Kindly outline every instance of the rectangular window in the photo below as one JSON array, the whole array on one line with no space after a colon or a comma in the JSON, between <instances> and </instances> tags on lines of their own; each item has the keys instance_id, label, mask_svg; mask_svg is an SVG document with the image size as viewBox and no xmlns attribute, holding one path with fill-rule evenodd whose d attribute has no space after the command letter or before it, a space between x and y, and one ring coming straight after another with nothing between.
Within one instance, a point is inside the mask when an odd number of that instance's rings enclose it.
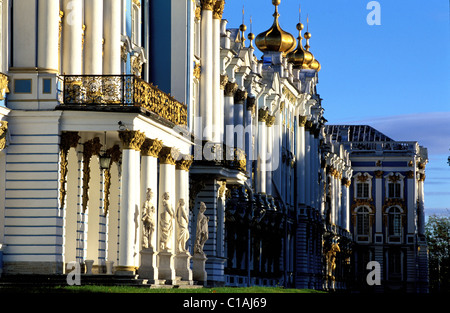
<instances>
[{"instance_id":1,"label":"rectangular window","mask_svg":"<svg viewBox=\"0 0 450 313\"><path fill-rule=\"evenodd\" d=\"M400 236L401 234L401 215L397 213L392 213L394 214L389 214L389 235L394 236Z\"/></svg>"},{"instance_id":2,"label":"rectangular window","mask_svg":"<svg viewBox=\"0 0 450 313\"><path fill-rule=\"evenodd\" d=\"M365 235L365 236L369 235L369 214L365 213L358 213L357 216L357 234L360 235Z\"/></svg>"},{"instance_id":3,"label":"rectangular window","mask_svg":"<svg viewBox=\"0 0 450 313\"><path fill-rule=\"evenodd\" d=\"M389 183L388 186L388 197L391 198L400 198L401 194L401 185L398 183Z\"/></svg>"},{"instance_id":4,"label":"rectangular window","mask_svg":"<svg viewBox=\"0 0 450 313\"><path fill-rule=\"evenodd\" d=\"M32 80L30 79L15 79L14 82L14 93L21 94L27 94L32 93Z\"/></svg>"},{"instance_id":5,"label":"rectangular window","mask_svg":"<svg viewBox=\"0 0 450 313\"><path fill-rule=\"evenodd\" d=\"M369 198L369 184L367 183L357 183L357 198Z\"/></svg>"},{"instance_id":6,"label":"rectangular window","mask_svg":"<svg viewBox=\"0 0 450 313\"><path fill-rule=\"evenodd\" d=\"M52 83L51 79L43 79L43 93L46 94L51 94Z\"/></svg>"}]
</instances>

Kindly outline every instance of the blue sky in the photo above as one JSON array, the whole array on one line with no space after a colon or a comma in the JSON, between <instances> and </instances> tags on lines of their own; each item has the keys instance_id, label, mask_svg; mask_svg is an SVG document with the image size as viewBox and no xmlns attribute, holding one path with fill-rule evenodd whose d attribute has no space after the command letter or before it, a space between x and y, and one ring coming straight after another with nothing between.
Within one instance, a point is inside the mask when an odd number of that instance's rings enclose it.
<instances>
[{"instance_id":1,"label":"blue sky","mask_svg":"<svg viewBox=\"0 0 450 313\"><path fill-rule=\"evenodd\" d=\"M312 35L310 42L312 52L323 66L319 76L318 92L324 100L325 116L330 124L366 124L371 125L395 140L416 141L428 148L429 160L426 171L425 193L427 214L445 212L446 208L450 209L450 167L446 163L450 146L450 14L449 0L380 0L381 25L368 25L366 16L372 11L367 9L368 0L282 0L279 8L281 28L297 37L296 25L299 17L299 5L301 5L302 21L306 28L306 18L309 14L309 30ZM252 19L252 29L255 35L268 29L272 25L274 8L271 0L226 0L223 18L227 19L229 28L239 27L242 22L242 8L245 7L245 22L250 32L250 15Z\"/></svg>"}]
</instances>

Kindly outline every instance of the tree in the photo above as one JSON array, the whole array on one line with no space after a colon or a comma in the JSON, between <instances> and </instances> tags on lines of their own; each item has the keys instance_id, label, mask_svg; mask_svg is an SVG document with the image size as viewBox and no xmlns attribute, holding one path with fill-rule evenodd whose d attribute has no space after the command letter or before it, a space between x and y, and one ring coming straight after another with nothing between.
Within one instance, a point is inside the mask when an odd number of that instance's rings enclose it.
<instances>
[{"instance_id":1,"label":"tree","mask_svg":"<svg viewBox=\"0 0 450 313\"><path fill-rule=\"evenodd\" d=\"M429 280L430 292L441 292L450 293L450 216L441 216L433 215L428 218L426 226L426 234L429 252Z\"/></svg>"}]
</instances>

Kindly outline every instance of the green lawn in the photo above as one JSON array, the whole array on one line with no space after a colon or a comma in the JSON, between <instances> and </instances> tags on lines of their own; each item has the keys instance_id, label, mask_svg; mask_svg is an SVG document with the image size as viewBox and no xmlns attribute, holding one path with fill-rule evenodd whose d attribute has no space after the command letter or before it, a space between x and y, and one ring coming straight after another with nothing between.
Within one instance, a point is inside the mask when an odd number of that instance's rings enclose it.
<instances>
[{"instance_id":1,"label":"green lawn","mask_svg":"<svg viewBox=\"0 0 450 313\"><path fill-rule=\"evenodd\" d=\"M0 288L0 292L40 293L322 293L321 291L302 289L286 289L279 287L229 287L207 288L190 289L178 288L151 288L122 286L109 286L87 285L82 286L45 287L20 288L16 287Z\"/></svg>"}]
</instances>

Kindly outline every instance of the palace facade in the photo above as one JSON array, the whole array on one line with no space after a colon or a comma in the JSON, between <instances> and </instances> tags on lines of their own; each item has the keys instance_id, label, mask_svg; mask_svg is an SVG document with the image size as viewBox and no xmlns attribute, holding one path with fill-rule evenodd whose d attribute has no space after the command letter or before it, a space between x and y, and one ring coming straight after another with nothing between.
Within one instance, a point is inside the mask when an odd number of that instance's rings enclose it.
<instances>
[{"instance_id":1,"label":"palace facade","mask_svg":"<svg viewBox=\"0 0 450 313\"><path fill-rule=\"evenodd\" d=\"M260 285L331 290L427 292L427 248L424 236L424 204L423 189L427 151L416 142L397 142L368 126L328 125L317 88L321 65L313 54L315 45L310 46L311 34L298 22L298 37L286 32L280 27L279 0L274 0L273 26L258 35L247 33L247 25L229 27L223 14L224 0L59 0L0 0L0 194L0 272L3 277L14 275L66 275L76 263L84 275L125 276L147 284L237 286ZM381 285L370 286L366 282L369 261L377 261L381 267ZM256 48L262 52L262 58L255 56Z\"/></svg>"}]
</instances>

